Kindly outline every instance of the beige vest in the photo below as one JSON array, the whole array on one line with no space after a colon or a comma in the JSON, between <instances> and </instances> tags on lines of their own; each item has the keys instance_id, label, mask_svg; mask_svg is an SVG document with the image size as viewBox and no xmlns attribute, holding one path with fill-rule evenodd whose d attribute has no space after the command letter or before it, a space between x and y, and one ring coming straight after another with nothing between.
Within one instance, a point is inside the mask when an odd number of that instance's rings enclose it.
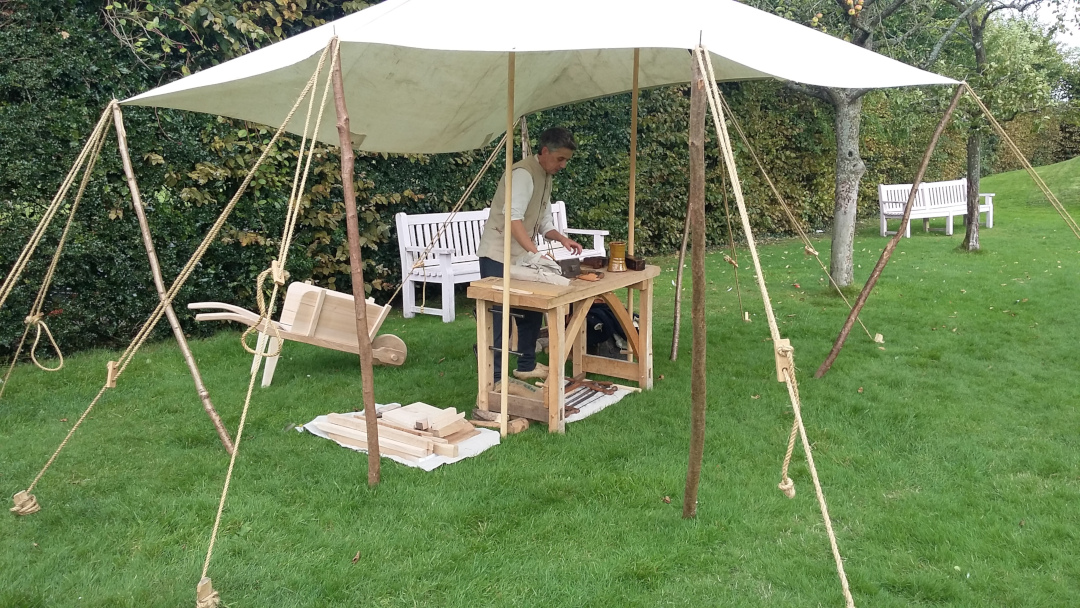
<instances>
[{"instance_id":1,"label":"beige vest","mask_svg":"<svg viewBox=\"0 0 1080 608\"><path fill-rule=\"evenodd\" d=\"M523 223L530 238L534 239L539 231L544 209L549 205L552 185L552 179L538 162L536 155L532 155L512 165L514 169L523 168L527 170L533 179L533 193L524 216ZM506 196L504 175L493 198L485 228L477 252L478 257L486 257L503 263L503 250L505 218L504 212ZM513 264L525 254L526 250L511 236L511 263Z\"/></svg>"}]
</instances>

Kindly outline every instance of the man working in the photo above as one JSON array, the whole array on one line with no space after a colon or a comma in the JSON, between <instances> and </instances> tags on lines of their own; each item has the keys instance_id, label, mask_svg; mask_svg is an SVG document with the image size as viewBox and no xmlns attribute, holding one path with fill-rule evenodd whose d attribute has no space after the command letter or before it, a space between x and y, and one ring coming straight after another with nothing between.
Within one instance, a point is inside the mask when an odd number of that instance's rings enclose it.
<instances>
[{"instance_id":1,"label":"man working","mask_svg":"<svg viewBox=\"0 0 1080 608\"><path fill-rule=\"evenodd\" d=\"M557 231L552 217L550 199L553 176L566 166L577 147L571 132L563 127L553 127L541 133L539 140L540 152L514 164L512 173L511 210L511 264L515 263L528 254L540 251L534 240L536 235L543 235L546 239L558 242L574 255L581 254L582 245ZM503 276L505 183L503 178L498 185L478 248L480 277ZM520 316L517 321L519 357L514 376L520 379L546 378L548 369L535 361L535 348L543 316L539 311L512 309L512 313ZM495 346L501 348L501 314L497 312L493 315ZM496 382L501 381L501 357L496 350L494 376Z\"/></svg>"}]
</instances>

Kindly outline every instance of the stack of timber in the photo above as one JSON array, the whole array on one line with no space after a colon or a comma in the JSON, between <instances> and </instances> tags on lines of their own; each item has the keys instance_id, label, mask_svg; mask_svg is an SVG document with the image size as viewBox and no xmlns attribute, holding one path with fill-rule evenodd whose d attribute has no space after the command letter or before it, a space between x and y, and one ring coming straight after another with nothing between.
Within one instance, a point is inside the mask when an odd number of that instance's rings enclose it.
<instances>
[{"instance_id":1,"label":"stack of timber","mask_svg":"<svg viewBox=\"0 0 1080 608\"><path fill-rule=\"evenodd\" d=\"M377 420L379 449L381 453L414 462L433 454L453 458L459 456L458 444L480 433L465 418L465 414L457 412L454 408L443 409L419 402L406 406L382 412ZM331 414L315 425L340 445L367 450L367 430L365 417L362 412Z\"/></svg>"}]
</instances>

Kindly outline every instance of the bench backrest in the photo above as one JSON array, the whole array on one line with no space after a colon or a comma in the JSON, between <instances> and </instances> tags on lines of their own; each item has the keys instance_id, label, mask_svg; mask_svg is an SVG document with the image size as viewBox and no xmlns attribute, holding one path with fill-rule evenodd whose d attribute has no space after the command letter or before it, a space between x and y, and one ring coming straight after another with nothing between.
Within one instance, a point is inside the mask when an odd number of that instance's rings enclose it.
<instances>
[{"instance_id":1,"label":"bench backrest","mask_svg":"<svg viewBox=\"0 0 1080 608\"><path fill-rule=\"evenodd\" d=\"M967 179L963 179L939 182L927 182L921 183L914 202L913 210L932 209L955 206L966 206L967 186ZM878 189L879 193L879 202L882 212L898 215L902 214L912 187L910 184L880 184Z\"/></svg>"},{"instance_id":2,"label":"bench backrest","mask_svg":"<svg viewBox=\"0 0 1080 608\"><path fill-rule=\"evenodd\" d=\"M458 212L443 230L444 225L450 217L450 213L413 214L399 213L395 216L401 258L404 264L408 260L413 260L418 253L412 254L406 251L406 247L427 247L438 238L435 247L453 250L452 262L460 262L478 259L477 250L489 212L488 208L483 210ZM428 254L427 259L434 262L437 257L433 254Z\"/></svg>"},{"instance_id":3,"label":"bench backrest","mask_svg":"<svg viewBox=\"0 0 1080 608\"><path fill-rule=\"evenodd\" d=\"M443 230L443 226L450 217L451 213L410 214L398 213L395 217L401 257L403 262L414 258L407 254L406 246L427 248L438 235L437 248L453 249L452 263L477 260L477 250L490 210L486 208L478 211L458 212ZM556 201L551 204L553 220L557 230L565 234L568 227L565 201ZM538 246L546 245L543 235L538 235L535 240ZM426 257L433 263L436 259L434 254L430 254Z\"/></svg>"}]
</instances>

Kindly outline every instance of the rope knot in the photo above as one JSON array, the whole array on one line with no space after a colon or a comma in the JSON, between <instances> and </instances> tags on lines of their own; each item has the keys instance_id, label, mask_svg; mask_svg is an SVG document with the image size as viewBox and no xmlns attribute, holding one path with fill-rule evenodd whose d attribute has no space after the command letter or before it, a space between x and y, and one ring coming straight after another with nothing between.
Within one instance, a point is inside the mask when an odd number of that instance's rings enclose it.
<instances>
[{"instance_id":1,"label":"rope knot","mask_svg":"<svg viewBox=\"0 0 1080 608\"><path fill-rule=\"evenodd\" d=\"M737 261L736 261L729 256L730 255L725 254L724 257L724 261L732 265L734 268L738 269L739 267Z\"/></svg>"},{"instance_id":2,"label":"rope knot","mask_svg":"<svg viewBox=\"0 0 1080 608\"><path fill-rule=\"evenodd\" d=\"M795 497L795 489L793 480L790 478L785 476L785 478L778 484L778 488L785 494L787 498L792 499Z\"/></svg>"},{"instance_id":3,"label":"rope knot","mask_svg":"<svg viewBox=\"0 0 1080 608\"><path fill-rule=\"evenodd\" d=\"M40 507L36 500L36 497L27 491L20 491L14 495L13 499L14 503L14 507L8 509L13 513L17 515L30 515L40 510Z\"/></svg>"},{"instance_id":4,"label":"rope knot","mask_svg":"<svg viewBox=\"0 0 1080 608\"><path fill-rule=\"evenodd\" d=\"M44 315L40 312L34 314L28 315L24 320L24 324L29 325L36 325L42 322Z\"/></svg>"},{"instance_id":5,"label":"rope knot","mask_svg":"<svg viewBox=\"0 0 1080 608\"><path fill-rule=\"evenodd\" d=\"M818 256L819 254L812 246L808 245L804 246L804 251L807 255Z\"/></svg>"}]
</instances>

